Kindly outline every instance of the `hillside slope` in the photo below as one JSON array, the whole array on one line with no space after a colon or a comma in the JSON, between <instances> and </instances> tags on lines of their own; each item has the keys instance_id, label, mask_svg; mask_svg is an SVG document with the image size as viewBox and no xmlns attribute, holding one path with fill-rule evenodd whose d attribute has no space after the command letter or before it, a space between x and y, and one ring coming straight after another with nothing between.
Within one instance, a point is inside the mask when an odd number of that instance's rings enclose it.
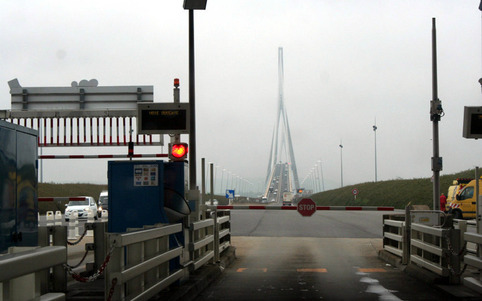
<instances>
[{"instance_id":1,"label":"hillside slope","mask_svg":"<svg viewBox=\"0 0 482 301\"><path fill-rule=\"evenodd\" d=\"M420 179L396 180L363 183L323 192L312 195L312 199L319 205L345 206L348 205L371 206L392 206L398 209L402 209L410 203L417 205L427 205L432 209L433 201L432 197L433 193L433 184L429 178L421 178ZM456 178L474 178L475 174L475 170L468 170L453 174L441 176L440 181L440 191L447 194L448 188ZM355 187L359 193L355 199L352 192Z\"/></svg>"}]
</instances>

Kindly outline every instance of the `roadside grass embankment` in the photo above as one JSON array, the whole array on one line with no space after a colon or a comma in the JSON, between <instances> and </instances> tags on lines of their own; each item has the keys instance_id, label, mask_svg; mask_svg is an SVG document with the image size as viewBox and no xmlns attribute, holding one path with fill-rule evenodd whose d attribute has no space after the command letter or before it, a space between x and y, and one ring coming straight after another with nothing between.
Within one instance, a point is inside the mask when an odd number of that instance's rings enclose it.
<instances>
[{"instance_id":1,"label":"roadside grass embankment","mask_svg":"<svg viewBox=\"0 0 482 301\"><path fill-rule=\"evenodd\" d=\"M433 184L430 178L419 178L417 179L402 179L362 183L341 188L314 194L310 197L319 205L324 206L328 205L335 206L391 206L397 209L404 209L408 204L417 205L427 205L433 209ZM475 174L475 170L467 170L454 174L444 175L440 177L440 192L446 194L449 187L456 178L474 178ZM356 187L358 194L355 198L352 192Z\"/></svg>"}]
</instances>

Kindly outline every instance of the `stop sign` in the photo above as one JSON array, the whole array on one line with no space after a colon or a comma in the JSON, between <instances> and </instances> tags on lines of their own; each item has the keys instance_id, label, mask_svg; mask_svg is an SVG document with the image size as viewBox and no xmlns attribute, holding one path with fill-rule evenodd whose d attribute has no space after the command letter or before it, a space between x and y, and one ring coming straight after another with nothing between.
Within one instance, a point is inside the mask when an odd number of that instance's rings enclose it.
<instances>
[{"instance_id":1,"label":"stop sign","mask_svg":"<svg viewBox=\"0 0 482 301\"><path fill-rule=\"evenodd\" d=\"M297 211L303 216L309 216L313 215L316 210L316 206L315 202L311 199L305 198L300 201L297 206Z\"/></svg>"}]
</instances>

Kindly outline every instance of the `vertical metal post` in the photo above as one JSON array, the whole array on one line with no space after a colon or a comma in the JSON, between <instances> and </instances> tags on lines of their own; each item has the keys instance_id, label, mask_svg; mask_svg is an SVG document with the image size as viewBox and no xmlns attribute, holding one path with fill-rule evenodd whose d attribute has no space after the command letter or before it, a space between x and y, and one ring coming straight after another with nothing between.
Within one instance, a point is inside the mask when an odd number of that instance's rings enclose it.
<instances>
[{"instance_id":1,"label":"vertical metal post","mask_svg":"<svg viewBox=\"0 0 482 301\"><path fill-rule=\"evenodd\" d=\"M481 221L482 207L481 209L482 203L481 205L480 199L479 192L480 194L480 189L479 180L480 182L479 175L479 170L478 165L475 169L475 175L476 183L475 192L477 197L476 198L476 230L478 234L482 234L482 225ZM479 249L479 254L477 255L482 256L482 251L481 253Z\"/></svg>"},{"instance_id":2,"label":"vertical metal post","mask_svg":"<svg viewBox=\"0 0 482 301\"><path fill-rule=\"evenodd\" d=\"M339 146L340 148L340 154L341 162L340 160L341 164L341 187L343 187L343 156L342 154L343 146L341 142Z\"/></svg>"},{"instance_id":3,"label":"vertical metal post","mask_svg":"<svg viewBox=\"0 0 482 301\"><path fill-rule=\"evenodd\" d=\"M374 137L374 144L375 160L375 182L377 182L377 146L376 131L377 129L376 122L375 120L375 125L373 125Z\"/></svg>"},{"instance_id":4,"label":"vertical metal post","mask_svg":"<svg viewBox=\"0 0 482 301\"><path fill-rule=\"evenodd\" d=\"M408 264L410 256L411 250L410 241L411 243L411 224L412 220L411 215L411 206L406 206L405 211L405 225L406 226L402 227L403 235L403 247L402 245L403 253L402 259L404 262L404 264Z\"/></svg>"},{"instance_id":5,"label":"vertical metal post","mask_svg":"<svg viewBox=\"0 0 482 301\"><path fill-rule=\"evenodd\" d=\"M201 173L202 173L201 177L202 185L201 190L202 188L201 197L201 204L204 204L206 199L206 184L205 173L206 175L205 168L205 158L202 158L201 161ZM204 209L201 213L200 211L203 220L205 217L205 213ZM201 206L199 206L199 211L201 208Z\"/></svg>"},{"instance_id":6,"label":"vertical metal post","mask_svg":"<svg viewBox=\"0 0 482 301\"><path fill-rule=\"evenodd\" d=\"M63 292L67 291L67 273L63 266L54 266L53 269L53 280L54 278L53 286L53 290L59 292ZM67 250L67 227L63 226L56 226L52 228L53 230L53 246L64 246ZM67 251L65 261L67 262Z\"/></svg>"},{"instance_id":7,"label":"vertical metal post","mask_svg":"<svg viewBox=\"0 0 482 301\"><path fill-rule=\"evenodd\" d=\"M196 113L195 108L195 69L194 46L194 10L189 8L189 94L190 116L190 123L189 146L189 184L190 190L196 190L196 130L195 117Z\"/></svg>"},{"instance_id":8,"label":"vertical metal post","mask_svg":"<svg viewBox=\"0 0 482 301\"><path fill-rule=\"evenodd\" d=\"M50 235L49 231L50 227L49 227L41 226L43 227L38 227L38 245L41 247L45 247L50 245ZM49 286L50 272L49 270L46 270L39 272L40 284L40 290L41 294L45 294L49 292Z\"/></svg>"},{"instance_id":9,"label":"vertical metal post","mask_svg":"<svg viewBox=\"0 0 482 301\"><path fill-rule=\"evenodd\" d=\"M213 215L214 223L214 242L213 246L214 252L214 260L215 262L219 262L220 260L220 254L219 249L220 241L219 234L220 230L220 226L218 223L218 213L217 209L214 209Z\"/></svg>"},{"instance_id":10,"label":"vertical metal post","mask_svg":"<svg viewBox=\"0 0 482 301\"><path fill-rule=\"evenodd\" d=\"M433 210L440 210L440 172L442 169L442 160L439 156L439 130L438 123L440 119L441 104L438 98L437 69L437 62L436 39L436 22L435 18L432 18L432 87L433 97L431 103L431 108L430 113L433 124L433 155L432 160L433 182Z\"/></svg>"},{"instance_id":11,"label":"vertical metal post","mask_svg":"<svg viewBox=\"0 0 482 301\"><path fill-rule=\"evenodd\" d=\"M214 189L214 171L213 173L214 168L213 163L210 163L210 204L213 205Z\"/></svg>"},{"instance_id":12,"label":"vertical metal post","mask_svg":"<svg viewBox=\"0 0 482 301\"><path fill-rule=\"evenodd\" d=\"M106 243L105 238L105 234L107 231L107 222L100 222L96 223L93 223L94 239L95 250L94 251L94 270L97 270L102 264L107 254L106 248L105 247Z\"/></svg>"}]
</instances>

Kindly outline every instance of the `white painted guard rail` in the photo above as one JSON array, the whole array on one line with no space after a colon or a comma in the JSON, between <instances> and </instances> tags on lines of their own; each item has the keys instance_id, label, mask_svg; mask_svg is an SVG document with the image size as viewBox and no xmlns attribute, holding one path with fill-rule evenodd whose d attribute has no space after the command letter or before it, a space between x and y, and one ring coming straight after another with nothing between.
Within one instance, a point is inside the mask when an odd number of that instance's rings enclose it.
<instances>
[{"instance_id":1,"label":"white painted guard rail","mask_svg":"<svg viewBox=\"0 0 482 301\"><path fill-rule=\"evenodd\" d=\"M476 254L466 254L464 257L464 263L468 265L476 268L482 271L482 258L477 256ZM482 278L477 279L473 277L464 277L464 284L474 290L482 294ZM481 250L482 244L482 235L480 234L465 232L464 235L464 239L468 242L476 244L476 249Z\"/></svg>"},{"instance_id":2,"label":"white painted guard rail","mask_svg":"<svg viewBox=\"0 0 482 301\"><path fill-rule=\"evenodd\" d=\"M214 230L215 232L214 226L215 222L213 218L191 223L190 230L190 240L189 247L190 257L193 262L191 266L191 271L196 270L213 259L215 254L214 251Z\"/></svg>"},{"instance_id":3,"label":"white painted guard rail","mask_svg":"<svg viewBox=\"0 0 482 301\"><path fill-rule=\"evenodd\" d=\"M182 268L170 267L170 260L181 257L183 250L183 245L170 250L169 243L169 235L182 232L182 224L178 223L165 226L161 226L149 229L125 233L107 233L109 243L111 250L111 260L107 266L105 279L106 299L117 300L148 300L167 287L184 276L184 272Z\"/></svg>"},{"instance_id":4,"label":"white painted guard rail","mask_svg":"<svg viewBox=\"0 0 482 301\"><path fill-rule=\"evenodd\" d=\"M14 253L0 256L0 282L2 289L2 293L0 296L0 300L65 300L65 295L63 292L53 293L49 293L42 295L40 290L41 286L40 283L42 275L42 271L50 269L52 267L67 263L67 252L66 247L58 246L48 246L25 251L21 251ZM26 275L31 275L30 278L18 278L21 277L30 277Z\"/></svg>"},{"instance_id":5,"label":"white painted guard rail","mask_svg":"<svg viewBox=\"0 0 482 301\"><path fill-rule=\"evenodd\" d=\"M460 261L459 257L460 247L460 230L456 229L446 229L412 223L411 228L411 244L410 261L435 273L441 276L449 277L449 282L453 284L460 282Z\"/></svg>"},{"instance_id":6,"label":"white painted guard rail","mask_svg":"<svg viewBox=\"0 0 482 301\"><path fill-rule=\"evenodd\" d=\"M395 220L389 219L384 217L383 222L383 246L384 250L400 257L401 257L401 264L407 264L409 257L407 237L406 232L405 221Z\"/></svg>"}]
</instances>

